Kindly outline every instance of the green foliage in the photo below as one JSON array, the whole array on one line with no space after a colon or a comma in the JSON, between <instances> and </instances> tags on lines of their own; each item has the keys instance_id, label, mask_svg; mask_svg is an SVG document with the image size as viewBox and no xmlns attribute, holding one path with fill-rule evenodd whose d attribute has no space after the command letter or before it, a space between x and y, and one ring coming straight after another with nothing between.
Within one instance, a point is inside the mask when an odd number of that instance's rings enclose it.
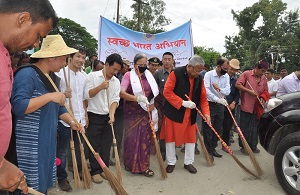
<instances>
[{"instance_id":1,"label":"green foliage","mask_svg":"<svg viewBox=\"0 0 300 195\"><path fill-rule=\"evenodd\" d=\"M147 1L143 1L143 2L148 4L149 5L143 4L141 4L140 19L140 28L142 32L153 34L163 32L166 30L162 27L169 25L172 21L164 16L165 7L166 5L164 1L160 0L149 0ZM121 17L120 20L120 24L130 29L137 31L138 29L138 3L136 2L130 7L132 8L134 12L132 20L126 17Z\"/></svg>"},{"instance_id":2,"label":"green foliage","mask_svg":"<svg viewBox=\"0 0 300 195\"><path fill-rule=\"evenodd\" d=\"M291 73L298 64L299 67L300 57L300 49L299 32L300 26L299 9L286 12L287 5L280 0L260 0L259 2L255 3L251 6L246 8L240 12L232 10L233 18L236 22L240 30L238 35L225 37L225 45L226 51L224 55L228 57L229 59L234 57L240 60L242 69L247 66L253 67L256 62L260 59L266 59L273 66L275 70L279 70L282 67L287 67Z\"/></svg>"},{"instance_id":3,"label":"green foliage","mask_svg":"<svg viewBox=\"0 0 300 195\"><path fill-rule=\"evenodd\" d=\"M56 28L52 30L49 34L60 34L63 38L66 43L69 47L73 47L77 45L81 46L87 49L88 53L88 55L95 54L96 54L98 44L96 39L92 37L90 33L86 31L86 28L75 22L67 18L59 18L59 22Z\"/></svg>"},{"instance_id":4,"label":"green foliage","mask_svg":"<svg viewBox=\"0 0 300 195\"><path fill-rule=\"evenodd\" d=\"M220 53L219 53L212 48L206 48L202 46L195 46L194 49L194 54L196 54L200 56L204 59L205 63L212 66L215 66L217 61L220 57L221 56Z\"/></svg>"}]
</instances>

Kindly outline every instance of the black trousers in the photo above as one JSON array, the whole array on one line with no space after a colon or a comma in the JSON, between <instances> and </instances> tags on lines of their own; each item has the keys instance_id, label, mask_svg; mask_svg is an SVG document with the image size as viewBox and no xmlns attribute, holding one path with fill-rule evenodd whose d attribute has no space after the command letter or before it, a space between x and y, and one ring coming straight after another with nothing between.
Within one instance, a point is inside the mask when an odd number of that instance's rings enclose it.
<instances>
[{"instance_id":1,"label":"black trousers","mask_svg":"<svg viewBox=\"0 0 300 195\"><path fill-rule=\"evenodd\" d=\"M211 123L214 128L218 133L220 135L222 127L224 116L224 109L225 107L223 105L212 102L209 102L210 111ZM214 151L217 146L218 139L214 132L211 129L204 121L203 124L203 134L205 145L207 149L208 153L210 153L210 154Z\"/></svg>"},{"instance_id":2,"label":"black trousers","mask_svg":"<svg viewBox=\"0 0 300 195\"><path fill-rule=\"evenodd\" d=\"M123 135L124 127L124 114L123 109L117 109L115 113L115 114L114 131L117 144L117 146L119 157L122 150ZM113 152L113 158L114 156L114 150Z\"/></svg>"},{"instance_id":3,"label":"black trousers","mask_svg":"<svg viewBox=\"0 0 300 195\"><path fill-rule=\"evenodd\" d=\"M100 115L89 112L88 113L89 121L89 125L87 129L88 138L92 146L96 152L98 152L103 161L106 165L108 168L109 166L109 162L110 152L112 141L112 132L110 124L108 123L109 119L109 115ZM103 172L103 170L100 166L96 159L95 159L93 154L90 150L89 155L89 159L91 167L91 174L92 176Z\"/></svg>"},{"instance_id":4,"label":"black trousers","mask_svg":"<svg viewBox=\"0 0 300 195\"><path fill-rule=\"evenodd\" d=\"M233 124L233 120L227 108L224 108L224 116L223 125L222 138L227 145L229 144L230 132L231 129ZM231 110L231 111L234 117L235 113L235 109Z\"/></svg>"}]
</instances>

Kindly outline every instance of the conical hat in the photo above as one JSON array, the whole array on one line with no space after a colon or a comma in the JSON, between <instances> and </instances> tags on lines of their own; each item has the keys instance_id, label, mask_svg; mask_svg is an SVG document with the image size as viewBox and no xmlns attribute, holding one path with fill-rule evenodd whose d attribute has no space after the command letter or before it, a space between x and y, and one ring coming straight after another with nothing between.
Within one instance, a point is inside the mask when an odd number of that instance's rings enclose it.
<instances>
[{"instance_id":1,"label":"conical hat","mask_svg":"<svg viewBox=\"0 0 300 195\"><path fill-rule=\"evenodd\" d=\"M31 58L46 58L62 56L78 52L76 49L68 47L61 36L62 35L48 35L47 37L43 39L42 45L40 50L31 55Z\"/></svg>"}]
</instances>

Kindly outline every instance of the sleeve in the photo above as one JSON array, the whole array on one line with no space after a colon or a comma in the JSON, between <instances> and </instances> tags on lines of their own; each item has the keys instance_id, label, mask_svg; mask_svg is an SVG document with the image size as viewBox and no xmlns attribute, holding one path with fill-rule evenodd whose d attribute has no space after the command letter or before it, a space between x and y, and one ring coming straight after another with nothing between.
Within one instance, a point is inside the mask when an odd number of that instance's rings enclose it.
<instances>
[{"instance_id":1,"label":"sleeve","mask_svg":"<svg viewBox=\"0 0 300 195\"><path fill-rule=\"evenodd\" d=\"M229 75L226 74L225 79L225 87L224 88L220 88L220 93L224 95L222 96L226 96L230 94L230 80Z\"/></svg>"},{"instance_id":2,"label":"sleeve","mask_svg":"<svg viewBox=\"0 0 300 195\"><path fill-rule=\"evenodd\" d=\"M65 113L68 113L67 108L66 110L65 106L61 106L60 105L59 110L58 116L59 116Z\"/></svg>"},{"instance_id":3,"label":"sleeve","mask_svg":"<svg viewBox=\"0 0 300 195\"><path fill-rule=\"evenodd\" d=\"M246 73L248 72L245 72L241 74L236 83L236 85L240 85L247 86L245 84L247 80L247 78Z\"/></svg>"},{"instance_id":4,"label":"sleeve","mask_svg":"<svg viewBox=\"0 0 300 195\"><path fill-rule=\"evenodd\" d=\"M119 96L120 92L120 82L116 77L115 79L114 88L113 93L111 99L111 105L113 102L117 102L119 105L120 98L120 94Z\"/></svg>"},{"instance_id":5,"label":"sleeve","mask_svg":"<svg viewBox=\"0 0 300 195\"><path fill-rule=\"evenodd\" d=\"M89 100L91 99L89 95L89 90L93 88L94 88L93 79L93 74L91 73L87 75L86 83L85 84L84 95L84 99Z\"/></svg>"},{"instance_id":6,"label":"sleeve","mask_svg":"<svg viewBox=\"0 0 300 195\"><path fill-rule=\"evenodd\" d=\"M163 93L166 100L174 107L179 110L181 108L183 100L178 96L174 93L174 90L176 82L176 77L173 70L173 72L171 72L166 82L164 87L164 91Z\"/></svg>"},{"instance_id":7,"label":"sleeve","mask_svg":"<svg viewBox=\"0 0 300 195\"><path fill-rule=\"evenodd\" d=\"M207 95L206 93L206 89L204 85L204 82L202 82L201 90L200 99L200 106L201 110L204 115L206 114L210 116L210 113L208 101L206 95Z\"/></svg>"},{"instance_id":8,"label":"sleeve","mask_svg":"<svg viewBox=\"0 0 300 195\"><path fill-rule=\"evenodd\" d=\"M298 82L290 82L293 81L289 78L288 80L283 80L283 83L281 80L281 84L286 91L286 93L292 93L298 91Z\"/></svg>"},{"instance_id":9,"label":"sleeve","mask_svg":"<svg viewBox=\"0 0 300 195\"><path fill-rule=\"evenodd\" d=\"M210 89L212 88L211 83L211 76L212 72L207 72L204 77L204 85L206 90L207 98L214 101L215 102L220 98L218 97L212 93Z\"/></svg>"},{"instance_id":10,"label":"sleeve","mask_svg":"<svg viewBox=\"0 0 300 195\"><path fill-rule=\"evenodd\" d=\"M18 72L14 80L12 92L11 102L12 106L12 112L16 115L20 117L22 117L25 113L33 94L35 87L34 76L34 70L30 68L24 68Z\"/></svg>"},{"instance_id":11,"label":"sleeve","mask_svg":"<svg viewBox=\"0 0 300 195\"><path fill-rule=\"evenodd\" d=\"M126 72L128 73L125 73L124 77L122 79L121 86L120 86L122 90L126 91L130 84L130 72Z\"/></svg>"}]
</instances>

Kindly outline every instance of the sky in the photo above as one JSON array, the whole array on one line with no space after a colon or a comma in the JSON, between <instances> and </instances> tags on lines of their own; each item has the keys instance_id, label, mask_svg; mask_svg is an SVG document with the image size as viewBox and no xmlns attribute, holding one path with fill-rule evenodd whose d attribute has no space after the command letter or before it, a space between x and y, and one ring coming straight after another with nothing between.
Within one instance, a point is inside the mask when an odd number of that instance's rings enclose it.
<instances>
[{"instance_id":1,"label":"sky","mask_svg":"<svg viewBox=\"0 0 300 195\"><path fill-rule=\"evenodd\" d=\"M165 27L166 30L170 30L179 26L191 19L192 21L192 29L194 46L204 46L207 48L211 48L221 53L225 52L225 36L237 35L239 31L230 10L241 11L245 8L253 5L258 0L163 0L166 4L166 10L164 14L166 17L172 20L171 24ZM59 17L68 18L85 27L90 34L98 40L98 24L101 15L110 20L115 21L117 4L117 0L50 0ZM133 11L130 7L134 2L133 0L120 0L120 15L131 18ZM287 3L288 10L293 10L300 7L300 3L299 0L283 0L283 2Z\"/></svg>"}]
</instances>

